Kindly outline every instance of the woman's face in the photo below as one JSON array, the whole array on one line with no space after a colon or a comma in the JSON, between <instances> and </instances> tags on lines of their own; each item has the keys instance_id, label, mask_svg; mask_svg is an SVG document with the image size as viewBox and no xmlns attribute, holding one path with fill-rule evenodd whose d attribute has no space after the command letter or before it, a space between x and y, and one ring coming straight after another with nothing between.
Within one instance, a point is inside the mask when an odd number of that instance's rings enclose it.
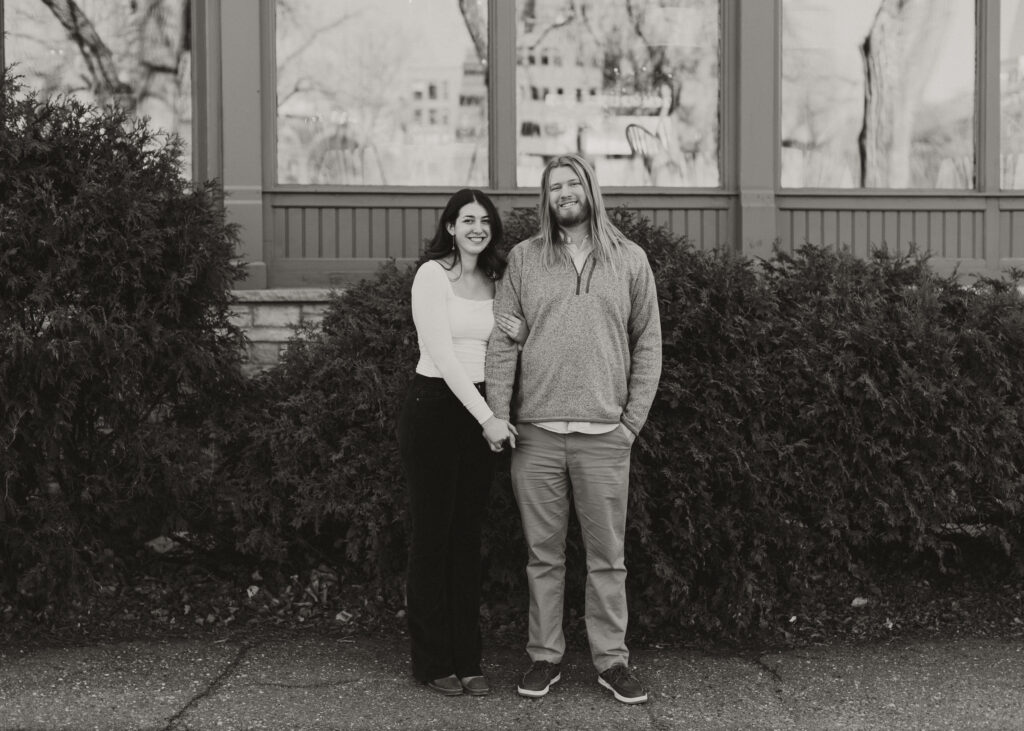
<instances>
[{"instance_id":1,"label":"woman's face","mask_svg":"<svg viewBox=\"0 0 1024 731\"><path fill-rule=\"evenodd\" d=\"M487 210L479 203L472 201L461 207L454 222L447 225L447 230L452 236L462 256L477 257L487 246L491 240L491 222Z\"/></svg>"}]
</instances>

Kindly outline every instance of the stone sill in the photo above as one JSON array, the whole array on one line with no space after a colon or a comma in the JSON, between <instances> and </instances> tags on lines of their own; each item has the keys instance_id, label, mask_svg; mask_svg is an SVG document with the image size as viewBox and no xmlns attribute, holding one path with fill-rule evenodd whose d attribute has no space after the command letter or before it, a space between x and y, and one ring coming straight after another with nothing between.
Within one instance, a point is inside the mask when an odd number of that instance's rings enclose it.
<instances>
[{"instance_id":1,"label":"stone sill","mask_svg":"<svg viewBox=\"0 0 1024 731\"><path fill-rule=\"evenodd\" d=\"M332 293L340 294L345 290L334 288L294 288L290 289L269 289L233 290L231 294L234 301L239 304L259 304L264 303L268 304L281 303L311 303L328 302Z\"/></svg>"}]
</instances>

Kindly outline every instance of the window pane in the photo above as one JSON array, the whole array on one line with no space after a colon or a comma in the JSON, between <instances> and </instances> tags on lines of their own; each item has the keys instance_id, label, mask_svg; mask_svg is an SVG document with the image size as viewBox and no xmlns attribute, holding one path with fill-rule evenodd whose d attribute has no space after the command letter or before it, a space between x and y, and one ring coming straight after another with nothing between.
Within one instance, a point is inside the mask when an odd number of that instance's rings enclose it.
<instances>
[{"instance_id":1,"label":"window pane","mask_svg":"<svg viewBox=\"0 0 1024 731\"><path fill-rule=\"evenodd\" d=\"M719 186L720 13L718 0L591 0L518 0L517 71L517 182L523 186L538 186L544 163L554 155L578 151L592 162L604 186Z\"/></svg>"},{"instance_id":2,"label":"window pane","mask_svg":"<svg viewBox=\"0 0 1024 731\"><path fill-rule=\"evenodd\" d=\"M290 0L276 0L278 182L289 184L485 186L488 181L487 87L487 0Z\"/></svg>"},{"instance_id":3,"label":"window pane","mask_svg":"<svg viewBox=\"0 0 1024 731\"><path fill-rule=\"evenodd\" d=\"M898 0L783 0L781 120L782 186L791 187L965 189L974 188L975 17L973 0L930 0L921 3Z\"/></svg>"},{"instance_id":4,"label":"window pane","mask_svg":"<svg viewBox=\"0 0 1024 731\"><path fill-rule=\"evenodd\" d=\"M53 10L39 0L4 0L5 64L16 64L16 73L22 76L22 83L45 97L65 93L92 104L116 103L137 115L151 118L154 129L176 133L184 140L183 173L191 178L192 102L191 75L191 36L188 26L188 0L76 0L80 14L65 12L63 3L53 3Z\"/></svg>"},{"instance_id":5,"label":"window pane","mask_svg":"<svg viewBox=\"0 0 1024 731\"><path fill-rule=\"evenodd\" d=\"M1001 43L1000 48L1001 70L1000 74L1001 88L1001 184L1004 189L1024 190L1024 3L1019 0L1002 0L1001 11Z\"/></svg>"}]
</instances>

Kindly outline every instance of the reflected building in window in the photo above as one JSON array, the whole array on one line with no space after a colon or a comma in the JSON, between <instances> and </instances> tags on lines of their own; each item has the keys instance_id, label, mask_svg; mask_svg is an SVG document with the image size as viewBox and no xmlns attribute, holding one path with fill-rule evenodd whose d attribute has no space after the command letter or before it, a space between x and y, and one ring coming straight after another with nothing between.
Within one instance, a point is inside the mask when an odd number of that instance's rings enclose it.
<instances>
[{"instance_id":1,"label":"reflected building in window","mask_svg":"<svg viewBox=\"0 0 1024 731\"><path fill-rule=\"evenodd\" d=\"M468 50L462 66L461 85L458 96L458 106L455 118L455 140L487 140L487 81L486 68L473 50Z\"/></svg>"},{"instance_id":2,"label":"reflected building in window","mask_svg":"<svg viewBox=\"0 0 1024 731\"><path fill-rule=\"evenodd\" d=\"M539 181L540 172L549 158L571 151L583 151L582 136L602 119L603 111L596 92L602 87L602 70L592 59L586 60L573 35L573 30L565 25L559 26L557 18L541 19L545 28L526 32L518 38L517 101L519 176L521 182L531 179ZM557 57L558 63L551 63Z\"/></svg>"},{"instance_id":3,"label":"reflected building in window","mask_svg":"<svg viewBox=\"0 0 1024 731\"><path fill-rule=\"evenodd\" d=\"M456 115L458 104L458 97L452 94L452 88L458 89L461 84L461 70L457 67L440 67L418 66L411 70L411 77L409 83L410 92L407 110L412 116L411 124L407 122L408 142L419 144L444 144L454 140L454 126L452 122Z\"/></svg>"},{"instance_id":4,"label":"reflected building in window","mask_svg":"<svg viewBox=\"0 0 1024 731\"><path fill-rule=\"evenodd\" d=\"M409 85L408 118L410 141L417 143L440 144L483 139L487 137L487 98L486 69L472 50L467 50L462 64L442 67L417 67L411 71Z\"/></svg>"}]
</instances>

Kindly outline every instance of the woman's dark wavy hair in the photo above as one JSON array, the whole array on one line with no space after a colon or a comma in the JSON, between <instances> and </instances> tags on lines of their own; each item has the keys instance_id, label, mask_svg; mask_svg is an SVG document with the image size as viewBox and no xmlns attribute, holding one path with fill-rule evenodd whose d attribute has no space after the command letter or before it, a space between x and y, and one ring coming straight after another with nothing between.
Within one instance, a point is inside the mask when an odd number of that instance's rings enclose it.
<instances>
[{"instance_id":1,"label":"woman's dark wavy hair","mask_svg":"<svg viewBox=\"0 0 1024 731\"><path fill-rule=\"evenodd\" d=\"M505 258L501 251L503 240L503 229L500 215L490 198L480 190L463 188L452 195L440 217L434 237L428 242L420 263L429 260L440 260L453 253L455 257L451 267L445 267L450 270L460 261L460 252L447 228L448 224L454 224L462 208L468 203L475 202L483 206L490 220L491 238L488 244L478 257L477 267L491 280L501 279L507 265Z\"/></svg>"}]
</instances>

